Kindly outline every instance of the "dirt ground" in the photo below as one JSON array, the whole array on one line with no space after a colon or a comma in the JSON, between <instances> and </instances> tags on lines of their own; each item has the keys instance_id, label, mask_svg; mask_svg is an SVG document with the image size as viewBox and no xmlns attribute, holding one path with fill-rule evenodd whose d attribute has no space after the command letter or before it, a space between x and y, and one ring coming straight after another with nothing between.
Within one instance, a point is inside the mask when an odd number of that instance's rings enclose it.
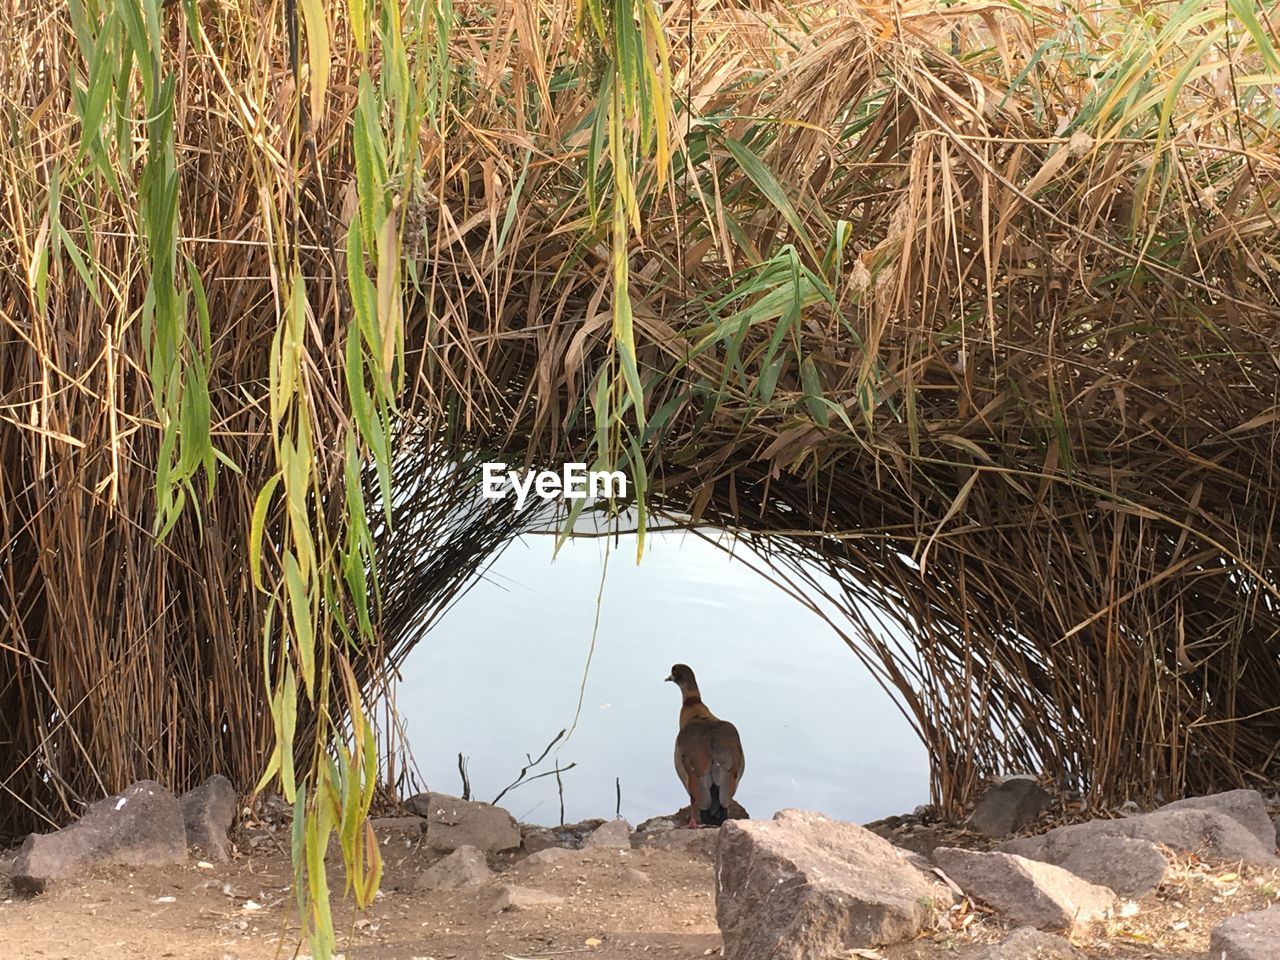
<instances>
[{"instance_id":1,"label":"dirt ground","mask_svg":"<svg viewBox=\"0 0 1280 960\"><path fill-rule=\"evenodd\" d=\"M515 855L492 862L499 882L530 887L565 898L560 903L514 912L494 912L495 888L439 894L415 889L415 877L437 859L419 841L393 835L384 840L385 873L382 891L370 910L357 914L348 904L336 903L340 949L349 960L543 960L595 956L633 960L658 957L682 960L718 955L721 942L716 924L711 857L695 848L580 851L562 864L531 866ZM251 960L295 955L296 939L287 851L261 848L232 862L135 871L121 869L63 883L31 901L13 896L5 863L0 865L0 959ZM1204 960L1210 930L1220 919L1280 901L1280 873L1183 858L1171 882L1136 904L1127 904L1113 922L1076 942L1089 957L1125 960ZM901 960L969 960L1007 932L987 911L966 901L939 916L935 930L915 943L854 955ZM341 891L340 871L332 868L335 890Z\"/></svg>"}]
</instances>

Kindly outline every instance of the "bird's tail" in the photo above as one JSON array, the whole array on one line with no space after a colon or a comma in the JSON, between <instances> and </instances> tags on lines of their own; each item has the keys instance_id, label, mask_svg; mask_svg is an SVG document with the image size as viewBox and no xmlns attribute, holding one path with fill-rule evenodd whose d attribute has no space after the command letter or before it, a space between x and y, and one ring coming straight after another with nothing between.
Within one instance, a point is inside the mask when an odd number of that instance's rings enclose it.
<instances>
[{"instance_id":1,"label":"bird's tail","mask_svg":"<svg viewBox=\"0 0 1280 960\"><path fill-rule=\"evenodd\" d=\"M701 824L705 826L721 826L728 818L728 809L721 803L718 784L712 783L710 787L710 797L711 803L709 809L699 810L699 819Z\"/></svg>"}]
</instances>

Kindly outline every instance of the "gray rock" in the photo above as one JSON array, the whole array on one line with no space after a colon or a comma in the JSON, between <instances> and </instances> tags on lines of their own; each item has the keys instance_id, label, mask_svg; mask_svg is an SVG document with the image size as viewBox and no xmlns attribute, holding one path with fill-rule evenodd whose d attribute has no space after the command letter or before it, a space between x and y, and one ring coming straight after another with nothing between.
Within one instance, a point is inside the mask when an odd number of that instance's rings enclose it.
<instances>
[{"instance_id":1,"label":"gray rock","mask_svg":"<svg viewBox=\"0 0 1280 960\"><path fill-rule=\"evenodd\" d=\"M636 831L640 833L660 832L674 828L687 828L691 807L687 805L678 811L670 815L654 817L642 822L637 826ZM731 800L727 806L727 818L732 820L741 819L750 819L749 814L737 800Z\"/></svg>"},{"instance_id":2,"label":"gray rock","mask_svg":"<svg viewBox=\"0 0 1280 960\"><path fill-rule=\"evenodd\" d=\"M484 854L473 846L462 846L428 868L415 882L415 887L424 890L454 890L484 886L493 881L494 875L488 866Z\"/></svg>"},{"instance_id":3,"label":"gray rock","mask_svg":"<svg viewBox=\"0 0 1280 960\"><path fill-rule=\"evenodd\" d=\"M1159 847L1147 840L1126 837L1099 834L1085 837L1058 866L1093 884L1108 887L1124 898L1138 898L1158 888L1165 880L1170 867L1169 861Z\"/></svg>"},{"instance_id":4,"label":"gray rock","mask_svg":"<svg viewBox=\"0 0 1280 960\"><path fill-rule=\"evenodd\" d=\"M1257 790L1238 789L1207 796L1183 799L1165 805L1158 809L1164 811L1184 809L1213 810L1225 814L1243 825L1258 838L1264 848L1274 854L1277 843L1277 829L1267 811L1264 799Z\"/></svg>"},{"instance_id":5,"label":"gray rock","mask_svg":"<svg viewBox=\"0 0 1280 960\"><path fill-rule=\"evenodd\" d=\"M217 774L181 796L178 800L185 827L186 843L209 856L222 861L228 860L230 846L227 834L236 816L238 796L233 786L225 776Z\"/></svg>"},{"instance_id":6,"label":"gray rock","mask_svg":"<svg viewBox=\"0 0 1280 960\"><path fill-rule=\"evenodd\" d=\"M1007 837L1035 821L1049 805L1052 798L1038 783L1028 778L1012 778L989 788L977 803L967 822L969 828L986 836L996 838Z\"/></svg>"},{"instance_id":7,"label":"gray rock","mask_svg":"<svg viewBox=\"0 0 1280 960\"><path fill-rule=\"evenodd\" d=\"M647 885L652 883L651 877L646 873L638 869L631 867L627 867L623 872L623 879L629 883L635 885Z\"/></svg>"},{"instance_id":8,"label":"gray rock","mask_svg":"<svg viewBox=\"0 0 1280 960\"><path fill-rule=\"evenodd\" d=\"M568 848L552 847L541 850L529 856L521 863L531 866L560 866L572 863L581 863L583 859L582 852Z\"/></svg>"},{"instance_id":9,"label":"gray rock","mask_svg":"<svg viewBox=\"0 0 1280 960\"><path fill-rule=\"evenodd\" d=\"M588 837L606 821L600 819L588 819L580 822L553 827L543 827L535 825L521 824L522 840L522 849L527 853L534 853L543 849L558 847L577 849L584 846Z\"/></svg>"},{"instance_id":10,"label":"gray rock","mask_svg":"<svg viewBox=\"0 0 1280 960\"><path fill-rule=\"evenodd\" d=\"M952 897L946 887L932 881L907 862L903 854L886 841L858 825L833 820L816 813L788 810L779 812L772 821L729 821L718 829L715 872L717 919L723 938L725 960L805 960L858 948L911 940L930 922L936 901L949 905Z\"/></svg>"},{"instance_id":11,"label":"gray rock","mask_svg":"<svg viewBox=\"0 0 1280 960\"><path fill-rule=\"evenodd\" d=\"M515 820L505 809L488 804L465 800L440 793L431 792L411 797L405 805L413 813L427 819L426 842L430 848L447 853L463 846L472 846L486 852L496 852L518 848L521 843L521 833Z\"/></svg>"},{"instance_id":12,"label":"gray rock","mask_svg":"<svg viewBox=\"0 0 1280 960\"><path fill-rule=\"evenodd\" d=\"M33 895L42 892L50 881L66 878L103 865L158 866L185 862L187 855L187 839L181 809L173 794L156 782L146 780L133 783L121 793L93 803L80 820L52 834L30 834L19 851L13 866L12 883L18 894Z\"/></svg>"},{"instance_id":13,"label":"gray rock","mask_svg":"<svg viewBox=\"0 0 1280 960\"><path fill-rule=\"evenodd\" d=\"M1029 927L1023 927L1016 930L1007 938L999 944L988 949L979 956L979 960L1085 960L1084 954L1077 950L1063 937Z\"/></svg>"},{"instance_id":14,"label":"gray rock","mask_svg":"<svg viewBox=\"0 0 1280 960\"><path fill-rule=\"evenodd\" d=\"M1208 960L1276 960L1280 955L1280 909L1275 907L1231 918L1215 927L1211 935L1209 955Z\"/></svg>"},{"instance_id":15,"label":"gray rock","mask_svg":"<svg viewBox=\"0 0 1280 960\"><path fill-rule=\"evenodd\" d=\"M586 855L584 851L558 847L549 847L541 850L530 855L514 866L521 878L535 881L552 875L563 868L578 867L584 864Z\"/></svg>"},{"instance_id":16,"label":"gray rock","mask_svg":"<svg viewBox=\"0 0 1280 960\"><path fill-rule=\"evenodd\" d=\"M406 835L410 837L417 837L425 832L427 825L427 820L420 816L403 816L399 817L387 817L371 818L369 823L377 835Z\"/></svg>"},{"instance_id":17,"label":"gray rock","mask_svg":"<svg viewBox=\"0 0 1280 960\"><path fill-rule=\"evenodd\" d=\"M599 827L586 839L585 846L589 848L614 848L629 849L631 845L632 826L624 819L617 819L606 822Z\"/></svg>"},{"instance_id":18,"label":"gray rock","mask_svg":"<svg viewBox=\"0 0 1280 960\"><path fill-rule=\"evenodd\" d=\"M500 887L491 907L491 912L522 911L550 907L563 903L563 898L537 889L510 885Z\"/></svg>"},{"instance_id":19,"label":"gray rock","mask_svg":"<svg viewBox=\"0 0 1280 960\"><path fill-rule=\"evenodd\" d=\"M1117 899L1110 889L1092 884L1057 866L1000 852L980 852L940 846L934 852L935 861L968 895L987 904L1012 923L1044 930L1069 930L1105 917Z\"/></svg>"},{"instance_id":20,"label":"gray rock","mask_svg":"<svg viewBox=\"0 0 1280 960\"><path fill-rule=\"evenodd\" d=\"M680 851L693 856L712 858L715 854L717 839L722 828L705 827L694 829L683 828L632 834L632 845L636 847Z\"/></svg>"},{"instance_id":21,"label":"gray rock","mask_svg":"<svg viewBox=\"0 0 1280 960\"><path fill-rule=\"evenodd\" d=\"M1008 841L1001 845L1000 850L1021 856L1056 864L1063 863L1086 837L1100 835L1130 837L1164 845L1176 851L1186 851L1213 858L1244 861L1261 866L1280 866L1280 859L1273 849L1267 849L1255 834L1235 819L1217 810L1185 808L1181 809L1164 809L1116 820L1098 820L1056 828L1042 835Z\"/></svg>"}]
</instances>

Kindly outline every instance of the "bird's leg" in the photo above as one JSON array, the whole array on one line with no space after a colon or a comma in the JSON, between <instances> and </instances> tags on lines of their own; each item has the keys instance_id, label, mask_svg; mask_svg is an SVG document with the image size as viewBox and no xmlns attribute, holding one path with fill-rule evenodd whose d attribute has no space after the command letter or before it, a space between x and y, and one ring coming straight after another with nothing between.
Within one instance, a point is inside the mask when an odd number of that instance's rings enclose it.
<instances>
[{"instance_id":1,"label":"bird's leg","mask_svg":"<svg viewBox=\"0 0 1280 960\"><path fill-rule=\"evenodd\" d=\"M697 829L700 825L698 821L698 810L696 801L697 800L691 797L689 821L687 825L688 829Z\"/></svg>"}]
</instances>

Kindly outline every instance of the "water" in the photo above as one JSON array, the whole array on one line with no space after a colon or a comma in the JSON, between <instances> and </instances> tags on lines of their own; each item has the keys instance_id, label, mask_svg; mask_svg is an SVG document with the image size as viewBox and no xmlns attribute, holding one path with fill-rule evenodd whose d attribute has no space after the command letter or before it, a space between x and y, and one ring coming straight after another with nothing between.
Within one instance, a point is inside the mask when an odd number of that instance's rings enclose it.
<instances>
[{"instance_id":1,"label":"water","mask_svg":"<svg viewBox=\"0 0 1280 960\"><path fill-rule=\"evenodd\" d=\"M680 700L676 686L663 681L674 662L692 666L709 709L739 727L747 768L736 797L754 817L769 817L779 808L802 807L858 823L910 809L928 799L927 755L901 714L827 623L726 553L690 534L658 534L647 537L645 559L636 566L632 538L610 548L597 636L576 728L531 774L576 763L563 777L565 822L615 814L615 777L621 782L621 814L633 823L677 810L687 802L671 760ZM457 752L467 754L474 798L490 801L574 718L590 647L606 546L603 540L571 540L552 563L553 538L533 536L513 542L480 583L456 604L407 658L398 697L413 757L431 789L458 795ZM555 825L561 817L555 779L549 777L523 785L504 796L502 804L522 821Z\"/></svg>"}]
</instances>

